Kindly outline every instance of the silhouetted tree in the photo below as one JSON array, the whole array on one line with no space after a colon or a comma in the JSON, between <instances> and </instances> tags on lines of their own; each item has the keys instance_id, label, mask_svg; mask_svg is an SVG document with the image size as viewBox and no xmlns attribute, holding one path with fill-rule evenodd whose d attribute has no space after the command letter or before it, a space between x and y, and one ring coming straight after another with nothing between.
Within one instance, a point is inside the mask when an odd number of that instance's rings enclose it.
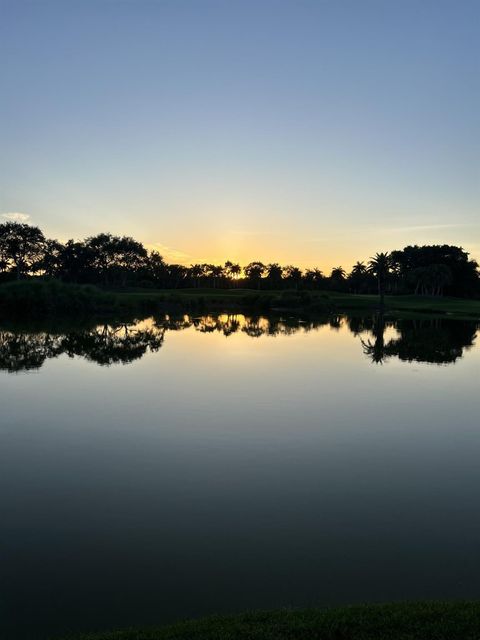
<instances>
[{"instance_id":1,"label":"silhouetted tree","mask_svg":"<svg viewBox=\"0 0 480 640\"><path fill-rule=\"evenodd\" d=\"M190 266L189 270L189 274L193 281L195 287L199 289L200 283L200 281L204 273L203 265L199 264L194 264Z\"/></svg>"},{"instance_id":2,"label":"silhouetted tree","mask_svg":"<svg viewBox=\"0 0 480 640\"><path fill-rule=\"evenodd\" d=\"M332 269L329 279L329 284L332 289L342 291L345 289L346 279L346 273L343 267L339 266Z\"/></svg>"},{"instance_id":3,"label":"silhouetted tree","mask_svg":"<svg viewBox=\"0 0 480 640\"><path fill-rule=\"evenodd\" d=\"M282 284L282 277L283 271L281 266L277 263L271 263L266 266L266 271L268 283L268 288L280 288Z\"/></svg>"},{"instance_id":4,"label":"silhouetted tree","mask_svg":"<svg viewBox=\"0 0 480 640\"><path fill-rule=\"evenodd\" d=\"M351 290L355 293L359 293L364 292L368 289L369 279L369 274L368 270L366 266L363 262L358 261L353 267L348 277L348 282Z\"/></svg>"},{"instance_id":5,"label":"silhouetted tree","mask_svg":"<svg viewBox=\"0 0 480 640\"><path fill-rule=\"evenodd\" d=\"M60 277L67 282L83 283L88 282L97 282L98 278L94 268L93 251L83 242L78 242L71 239L66 242L62 249L59 257L61 265L60 268Z\"/></svg>"},{"instance_id":6,"label":"silhouetted tree","mask_svg":"<svg viewBox=\"0 0 480 640\"><path fill-rule=\"evenodd\" d=\"M189 271L187 267L177 264L169 264L166 268L168 282L170 287L175 289L180 287L187 280Z\"/></svg>"},{"instance_id":7,"label":"silhouetted tree","mask_svg":"<svg viewBox=\"0 0 480 640\"><path fill-rule=\"evenodd\" d=\"M422 273L421 269L425 269L433 265L443 265L449 269L448 281L443 278L443 292L449 295L464 296L472 296L479 293L480 285L477 261L469 259L469 254L460 247L448 245L430 245L418 246L406 246L403 250L393 251L391 255L392 259L392 265L397 274L402 287L406 291L420 290L422 285L417 290L418 279L414 276Z\"/></svg>"},{"instance_id":8,"label":"silhouetted tree","mask_svg":"<svg viewBox=\"0 0 480 640\"><path fill-rule=\"evenodd\" d=\"M63 268L63 254L65 250L65 246L56 240L47 239L45 242L43 254L38 264L39 270L49 277L61 277Z\"/></svg>"},{"instance_id":9,"label":"silhouetted tree","mask_svg":"<svg viewBox=\"0 0 480 640\"><path fill-rule=\"evenodd\" d=\"M147 252L144 246L130 237L125 236L121 237L112 235L108 233L101 233L86 240L85 244L91 255L92 265L99 273L103 279L104 284L115 282L125 285L129 273L134 273L144 266L147 258Z\"/></svg>"},{"instance_id":10,"label":"silhouetted tree","mask_svg":"<svg viewBox=\"0 0 480 640\"><path fill-rule=\"evenodd\" d=\"M152 251L148 257L147 263L147 274L149 278L151 278L154 284L160 287L164 287L166 284L167 266L165 263L163 258L158 251Z\"/></svg>"},{"instance_id":11,"label":"silhouetted tree","mask_svg":"<svg viewBox=\"0 0 480 640\"><path fill-rule=\"evenodd\" d=\"M285 278L291 286L298 290L300 284L302 280L302 272L299 268L292 265L289 265L284 268L283 273Z\"/></svg>"},{"instance_id":12,"label":"silhouetted tree","mask_svg":"<svg viewBox=\"0 0 480 640\"><path fill-rule=\"evenodd\" d=\"M0 225L0 272L2 279L34 277L58 278L67 282L125 286L129 284L138 286L168 288L211 286L215 288L242 285L260 289L262 284L271 289L287 288L318 290L323 288L358 293L373 292L377 288L382 306L387 288L390 293L420 293L424 295L480 296L480 276L477 263L460 247L445 245L410 246L391 253L379 253L370 260L368 267L362 262L357 262L348 277L342 267L335 267L327 279L319 269L307 269L303 275L299 267L291 264L283 268L275 261L265 266L261 261L253 261L244 268L245 279L240 279L243 267L227 260L224 266L209 264L193 264L188 268L182 265L165 263L159 252L153 251L149 254L143 245L130 237L102 233L82 241L70 240L63 245L55 240L46 239L40 229L26 224L8 222Z\"/></svg>"},{"instance_id":13,"label":"silhouetted tree","mask_svg":"<svg viewBox=\"0 0 480 640\"><path fill-rule=\"evenodd\" d=\"M321 270L317 268L307 269L304 274L303 280L308 289L318 289L325 286L325 278Z\"/></svg>"},{"instance_id":14,"label":"silhouetted tree","mask_svg":"<svg viewBox=\"0 0 480 640\"><path fill-rule=\"evenodd\" d=\"M266 269L264 263L257 261L255 261L248 264L244 269L245 274L248 280L258 289L260 289L261 280L264 274Z\"/></svg>"},{"instance_id":15,"label":"silhouetted tree","mask_svg":"<svg viewBox=\"0 0 480 640\"><path fill-rule=\"evenodd\" d=\"M380 307L384 308L385 287L391 264L391 258L389 253L376 253L369 261L368 270L377 278L378 291L380 299Z\"/></svg>"},{"instance_id":16,"label":"silhouetted tree","mask_svg":"<svg viewBox=\"0 0 480 640\"><path fill-rule=\"evenodd\" d=\"M419 294L437 296L443 295L445 287L451 284L453 279L451 271L449 267L443 264L433 264L426 267L419 267L411 271L409 275L411 280L415 282L415 294Z\"/></svg>"},{"instance_id":17,"label":"silhouetted tree","mask_svg":"<svg viewBox=\"0 0 480 640\"><path fill-rule=\"evenodd\" d=\"M228 278L232 281L236 281L240 277L242 270L241 266L237 263L234 263L230 261L226 261L224 267L224 272L227 278Z\"/></svg>"},{"instance_id":18,"label":"silhouetted tree","mask_svg":"<svg viewBox=\"0 0 480 640\"><path fill-rule=\"evenodd\" d=\"M212 280L213 288L217 288L217 284L222 277L223 277L224 273L223 267L219 265L209 265L209 276L210 274Z\"/></svg>"},{"instance_id":19,"label":"silhouetted tree","mask_svg":"<svg viewBox=\"0 0 480 640\"><path fill-rule=\"evenodd\" d=\"M28 274L37 270L44 255L46 244L46 240L41 230L37 227L26 224L14 222L7 222L0 225L0 262L4 270L12 270L18 280Z\"/></svg>"}]
</instances>

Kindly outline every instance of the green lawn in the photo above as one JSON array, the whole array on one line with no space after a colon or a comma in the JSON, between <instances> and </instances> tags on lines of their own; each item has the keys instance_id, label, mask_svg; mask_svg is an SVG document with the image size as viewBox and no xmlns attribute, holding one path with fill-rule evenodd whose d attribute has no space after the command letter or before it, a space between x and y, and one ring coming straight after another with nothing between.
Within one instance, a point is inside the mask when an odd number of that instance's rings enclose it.
<instances>
[{"instance_id":1,"label":"green lawn","mask_svg":"<svg viewBox=\"0 0 480 640\"><path fill-rule=\"evenodd\" d=\"M131 300L142 298L150 300L157 298L171 299L186 303L202 300L208 311L208 304L218 307L224 304L227 308L233 305L241 306L251 300L259 303L263 300L274 299L273 306L282 305L278 301L286 292L270 290L234 289L230 290L218 289L183 289L173 290L136 290L118 294L120 299ZM415 313L438 315L447 315L466 318L480 318L480 300L465 299L449 297L426 297L410 295L385 296L386 312ZM377 295L347 294L335 292L305 292L312 303L320 303L325 306L325 310L370 312L378 310L379 301ZM304 307L307 311L309 306L308 302ZM298 295L294 292L289 292L293 296Z\"/></svg>"},{"instance_id":2,"label":"green lawn","mask_svg":"<svg viewBox=\"0 0 480 640\"><path fill-rule=\"evenodd\" d=\"M476 300L448 297L426 297L410 295L399 295L397 296L386 296L385 301L386 309L392 311L407 311L411 312L461 316L468 317L480 317L480 300ZM377 296L367 295L355 295L349 294L331 293L330 296L338 307L347 310L371 308L378 305L378 300Z\"/></svg>"},{"instance_id":3,"label":"green lawn","mask_svg":"<svg viewBox=\"0 0 480 640\"><path fill-rule=\"evenodd\" d=\"M327 609L287 610L243 614L238 616L205 618L157 628L116 631L75 636L75 640L475 640L480 639L480 602L421 602L378 605L369 605Z\"/></svg>"},{"instance_id":4,"label":"green lawn","mask_svg":"<svg viewBox=\"0 0 480 640\"><path fill-rule=\"evenodd\" d=\"M32 317L50 315L54 316L88 314L119 315L123 313L152 313L167 311L191 313L228 312L262 313L275 312L298 314L361 313L377 313L379 304L378 296L345 294L335 292L259 290L249 289L179 289L175 290L135 289L106 291L92 286L67 284L56 281L28 280L0 285L0 313L4 316ZM480 300L424 297L410 295L386 296L385 311L391 314L413 314L450 315L454 317L474 319L480 318Z\"/></svg>"}]
</instances>

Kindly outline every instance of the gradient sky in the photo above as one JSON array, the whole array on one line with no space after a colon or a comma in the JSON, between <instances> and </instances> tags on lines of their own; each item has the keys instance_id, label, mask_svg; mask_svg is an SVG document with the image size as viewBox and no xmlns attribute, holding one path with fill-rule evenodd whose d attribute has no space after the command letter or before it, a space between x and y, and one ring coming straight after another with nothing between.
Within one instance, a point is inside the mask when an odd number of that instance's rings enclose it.
<instances>
[{"instance_id":1,"label":"gradient sky","mask_svg":"<svg viewBox=\"0 0 480 640\"><path fill-rule=\"evenodd\" d=\"M0 0L0 215L23 214L50 236L63 240L88 236L103 231L131 235L160 251L170 261L189 262L260 259L328 269L340 263L348 269L355 260L412 243L459 243L480 260L480 1L262 0L206 0L14 2Z\"/></svg>"}]
</instances>

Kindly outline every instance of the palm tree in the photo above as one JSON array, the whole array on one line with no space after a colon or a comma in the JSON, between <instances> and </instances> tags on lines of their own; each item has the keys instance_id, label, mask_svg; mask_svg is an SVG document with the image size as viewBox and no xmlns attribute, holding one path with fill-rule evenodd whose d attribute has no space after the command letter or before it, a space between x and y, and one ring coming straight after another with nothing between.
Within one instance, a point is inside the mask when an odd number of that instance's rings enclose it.
<instances>
[{"instance_id":1,"label":"palm tree","mask_svg":"<svg viewBox=\"0 0 480 640\"><path fill-rule=\"evenodd\" d=\"M377 278L378 290L380 298L380 305L383 310L384 304L385 286L391 265L391 255L387 252L380 253L376 253L375 256L370 259L368 265L368 271Z\"/></svg>"},{"instance_id":2,"label":"palm tree","mask_svg":"<svg viewBox=\"0 0 480 640\"><path fill-rule=\"evenodd\" d=\"M267 277L269 282L269 286L280 287L282 282L282 267L277 263L269 263L266 268Z\"/></svg>"},{"instance_id":3,"label":"palm tree","mask_svg":"<svg viewBox=\"0 0 480 640\"><path fill-rule=\"evenodd\" d=\"M340 266L339 266L332 269L329 280L330 280L330 285L332 289L336 289L343 290L345 282L346 274L345 270Z\"/></svg>"},{"instance_id":4,"label":"palm tree","mask_svg":"<svg viewBox=\"0 0 480 640\"><path fill-rule=\"evenodd\" d=\"M224 272L230 281L238 279L241 273L242 269L240 265L232 262L228 260L225 263L224 268Z\"/></svg>"},{"instance_id":5,"label":"palm tree","mask_svg":"<svg viewBox=\"0 0 480 640\"><path fill-rule=\"evenodd\" d=\"M304 275L304 282L311 288L319 288L321 284L323 284L325 279L323 274L321 270L317 268L307 269Z\"/></svg>"},{"instance_id":6,"label":"palm tree","mask_svg":"<svg viewBox=\"0 0 480 640\"><path fill-rule=\"evenodd\" d=\"M364 289L365 281L368 274L367 268L363 262L357 261L353 267L348 277L348 279L353 289L353 293L359 293L361 289Z\"/></svg>"},{"instance_id":7,"label":"palm tree","mask_svg":"<svg viewBox=\"0 0 480 640\"><path fill-rule=\"evenodd\" d=\"M217 288L217 281L222 278L224 271L222 266L218 265L209 265L209 275L211 276L213 283L213 288Z\"/></svg>"},{"instance_id":8,"label":"palm tree","mask_svg":"<svg viewBox=\"0 0 480 640\"><path fill-rule=\"evenodd\" d=\"M253 261L244 268L244 272L247 278L251 283L256 285L257 289L260 289L260 285L262 277L265 273L266 269L265 265L259 261Z\"/></svg>"},{"instance_id":9,"label":"palm tree","mask_svg":"<svg viewBox=\"0 0 480 640\"><path fill-rule=\"evenodd\" d=\"M194 284L197 289L199 287L200 279L202 276L204 272L203 266L199 264L192 264L189 269L189 271L190 277L194 280Z\"/></svg>"},{"instance_id":10,"label":"palm tree","mask_svg":"<svg viewBox=\"0 0 480 640\"><path fill-rule=\"evenodd\" d=\"M344 271L343 267L339 266L332 269L331 273L330 278L336 280L342 280L345 278L346 274L345 269Z\"/></svg>"},{"instance_id":11,"label":"palm tree","mask_svg":"<svg viewBox=\"0 0 480 640\"><path fill-rule=\"evenodd\" d=\"M286 279L293 284L297 291L302 278L302 272L299 268L292 265L287 265L289 266L284 267L283 272Z\"/></svg>"}]
</instances>

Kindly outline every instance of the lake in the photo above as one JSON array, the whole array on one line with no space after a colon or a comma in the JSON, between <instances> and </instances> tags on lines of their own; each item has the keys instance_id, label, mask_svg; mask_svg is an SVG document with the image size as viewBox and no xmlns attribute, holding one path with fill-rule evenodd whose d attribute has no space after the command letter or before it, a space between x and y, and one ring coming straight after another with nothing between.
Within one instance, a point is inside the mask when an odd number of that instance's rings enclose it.
<instances>
[{"instance_id":1,"label":"lake","mask_svg":"<svg viewBox=\"0 0 480 640\"><path fill-rule=\"evenodd\" d=\"M442 319L328 318L309 320L222 315L193 318L187 316L151 318L126 324L32 327L0 326L0 510L0 637L18 640L56 638L67 632L164 623L188 617L253 609L317 606L375 601L480 597L480 385L480 353L475 322Z\"/></svg>"}]
</instances>

